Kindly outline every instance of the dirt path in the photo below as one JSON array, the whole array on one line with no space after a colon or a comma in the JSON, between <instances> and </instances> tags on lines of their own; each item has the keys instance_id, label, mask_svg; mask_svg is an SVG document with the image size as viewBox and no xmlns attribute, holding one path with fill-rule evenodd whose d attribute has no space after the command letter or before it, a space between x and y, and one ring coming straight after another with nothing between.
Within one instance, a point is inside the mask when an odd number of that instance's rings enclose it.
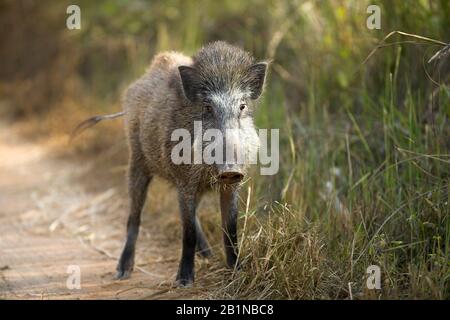
<instances>
[{"instance_id":1,"label":"dirt path","mask_svg":"<svg viewBox=\"0 0 450 320\"><path fill-rule=\"evenodd\" d=\"M158 212L171 209L170 219L176 219L173 201L160 201L161 198L174 196L164 185L157 187L163 190L153 197L159 197L157 203L165 203L166 207L156 206L151 210L156 211L153 217L143 214L143 225L137 248L137 269L129 280L117 281L113 279L116 261L122 246L127 207L123 187L116 185L107 185L100 189L90 188L79 181L92 169L93 163L78 163L54 157L45 145L32 143L23 140L10 127L3 125L0 129L0 299L149 299L194 298L205 294L200 281L193 290L172 289L172 282L175 276L180 249L177 241L169 241L152 219L172 222L158 216ZM79 267L81 289L72 289L67 286L68 279ZM200 262L199 273L208 266L208 262ZM92 179L96 179L96 175L89 175Z\"/></svg>"}]
</instances>

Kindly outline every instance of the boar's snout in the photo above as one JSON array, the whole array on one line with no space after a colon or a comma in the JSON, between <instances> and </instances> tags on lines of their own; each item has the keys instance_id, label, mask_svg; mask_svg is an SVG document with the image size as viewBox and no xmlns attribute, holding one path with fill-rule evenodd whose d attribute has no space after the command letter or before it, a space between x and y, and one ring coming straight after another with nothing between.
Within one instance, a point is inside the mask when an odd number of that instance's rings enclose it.
<instances>
[{"instance_id":1,"label":"boar's snout","mask_svg":"<svg viewBox=\"0 0 450 320\"><path fill-rule=\"evenodd\" d=\"M224 171L219 174L218 179L219 177L219 182L225 184L232 184L240 182L244 178L244 174L239 171L233 170L229 171Z\"/></svg>"}]
</instances>

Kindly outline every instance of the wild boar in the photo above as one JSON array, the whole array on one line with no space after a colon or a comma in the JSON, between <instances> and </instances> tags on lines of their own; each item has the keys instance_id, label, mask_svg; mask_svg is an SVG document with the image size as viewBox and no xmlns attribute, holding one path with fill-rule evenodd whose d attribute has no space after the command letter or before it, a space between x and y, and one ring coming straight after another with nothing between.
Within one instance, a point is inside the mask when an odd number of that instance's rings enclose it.
<instances>
[{"instance_id":1,"label":"wild boar","mask_svg":"<svg viewBox=\"0 0 450 320\"><path fill-rule=\"evenodd\" d=\"M106 118L113 118L124 115L129 148L128 186L130 203L126 242L117 267L117 279L124 279L129 277L134 265L135 246L139 230L141 213L150 181L157 175L171 182L178 189L178 202L181 215L183 231L182 254L176 281L177 286L191 286L194 280L194 260L196 250L201 256L208 257L212 252L196 215L196 209L203 194L212 188L219 192L223 234L227 265L231 267L236 266L238 253L237 240L238 195L240 184L246 173L248 165L248 158L255 155L258 150L259 141L253 121L253 114L263 90L269 62L255 62L253 56L241 49L224 42L218 41L204 46L192 58L176 52L167 52L156 55L146 73L126 90L123 99L123 111L114 115L93 118L87 121L89 126ZM179 163L173 160L173 149L180 142L173 139L173 132L182 129L194 136L195 123L201 123L202 134L210 128L223 132L223 149L234 145L245 153L243 162L225 160L212 163ZM239 129L239 135L225 135L227 129ZM209 142L201 142L202 148L207 146ZM232 152L234 159L236 154Z\"/></svg>"}]
</instances>

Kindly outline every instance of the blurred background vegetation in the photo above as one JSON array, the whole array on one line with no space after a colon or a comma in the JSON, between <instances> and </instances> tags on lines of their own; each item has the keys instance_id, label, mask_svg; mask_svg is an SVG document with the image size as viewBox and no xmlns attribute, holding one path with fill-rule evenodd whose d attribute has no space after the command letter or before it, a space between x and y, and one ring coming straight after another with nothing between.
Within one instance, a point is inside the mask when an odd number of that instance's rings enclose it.
<instances>
[{"instance_id":1,"label":"blurred background vegetation","mask_svg":"<svg viewBox=\"0 0 450 320\"><path fill-rule=\"evenodd\" d=\"M257 125L264 128L280 128L280 173L272 177L255 177L244 186L241 220L243 271L224 278L216 297L268 298L450 298L449 250L450 232L449 210L450 118L449 57L427 64L428 59L442 47L426 41L395 35L364 64L364 59L390 31L399 30L450 43L450 2L446 0L424 1L297 1L293 0L207 1L181 0L152 1L136 0L76 1L81 9L81 30L68 30L65 26L67 7L72 1L17 1L1 0L0 5L0 117L35 124L24 132L30 136L63 136L88 115L120 111L120 96L128 84L142 74L157 51L177 50L192 54L205 43L216 40L225 40L243 47L260 59L273 58L265 96L256 117ZM119 121L88 132L71 151L88 154L109 147L122 135ZM383 277L382 290L368 291L365 286L366 268L373 264L380 265ZM368 4L378 4L381 9L381 30L369 30L366 26ZM215 217L210 217L212 234L217 232Z\"/></svg>"}]
</instances>

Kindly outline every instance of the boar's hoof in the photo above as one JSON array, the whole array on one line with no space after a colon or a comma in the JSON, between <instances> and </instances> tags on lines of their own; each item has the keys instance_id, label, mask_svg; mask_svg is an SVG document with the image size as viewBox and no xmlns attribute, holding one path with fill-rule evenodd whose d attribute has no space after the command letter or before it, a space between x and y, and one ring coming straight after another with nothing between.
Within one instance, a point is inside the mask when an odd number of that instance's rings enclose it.
<instances>
[{"instance_id":1,"label":"boar's hoof","mask_svg":"<svg viewBox=\"0 0 450 320\"><path fill-rule=\"evenodd\" d=\"M200 257L205 258L210 258L212 255L212 250L208 247L204 247L206 248L197 248L197 253Z\"/></svg>"},{"instance_id":2,"label":"boar's hoof","mask_svg":"<svg viewBox=\"0 0 450 320\"><path fill-rule=\"evenodd\" d=\"M131 274L132 270L118 270L114 278L116 280L125 280L129 278Z\"/></svg>"},{"instance_id":3,"label":"boar's hoof","mask_svg":"<svg viewBox=\"0 0 450 320\"><path fill-rule=\"evenodd\" d=\"M175 281L174 286L174 287L179 288L192 288L193 286L193 280L191 279L179 279Z\"/></svg>"},{"instance_id":4,"label":"boar's hoof","mask_svg":"<svg viewBox=\"0 0 450 320\"><path fill-rule=\"evenodd\" d=\"M227 266L229 269L233 269L237 271L238 271L242 270L241 264L239 260L233 259L229 259L227 262Z\"/></svg>"}]
</instances>

